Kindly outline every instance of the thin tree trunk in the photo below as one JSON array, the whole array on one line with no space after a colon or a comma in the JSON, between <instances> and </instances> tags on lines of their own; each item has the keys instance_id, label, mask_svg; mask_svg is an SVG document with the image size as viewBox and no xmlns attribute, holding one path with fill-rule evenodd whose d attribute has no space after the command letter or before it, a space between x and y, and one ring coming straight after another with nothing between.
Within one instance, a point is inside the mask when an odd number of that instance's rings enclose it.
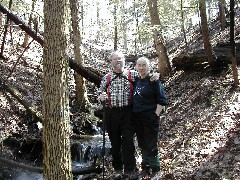
<instances>
[{"instance_id":1,"label":"thin tree trunk","mask_svg":"<svg viewBox=\"0 0 240 180\"><path fill-rule=\"evenodd\" d=\"M4 25L3 24L3 15L4 14L0 13L0 26Z\"/></svg>"},{"instance_id":2,"label":"thin tree trunk","mask_svg":"<svg viewBox=\"0 0 240 180\"><path fill-rule=\"evenodd\" d=\"M183 2L182 1L184 0L181 0L181 14L182 26L182 30L184 37L185 45L187 46L188 45L187 41L185 28L184 21L184 15L183 6Z\"/></svg>"},{"instance_id":3,"label":"thin tree trunk","mask_svg":"<svg viewBox=\"0 0 240 180\"><path fill-rule=\"evenodd\" d=\"M43 138L43 149L44 179L49 180L69 180L73 179L71 164L70 143L70 126L69 105L68 82L67 84L68 76L68 72L67 45L66 31L68 15L67 14L68 11L67 0L44 0L44 40L45 38L43 54Z\"/></svg>"},{"instance_id":4,"label":"thin tree trunk","mask_svg":"<svg viewBox=\"0 0 240 180\"><path fill-rule=\"evenodd\" d=\"M201 25L203 38L204 46L205 51L208 58L208 62L212 68L215 65L216 57L214 52L210 41L210 37L208 27L206 12L206 0L199 0L199 9L201 17Z\"/></svg>"},{"instance_id":5,"label":"thin tree trunk","mask_svg":"<svg viewBox=\"0 0 240 180\"><path fill-rule=\"evenodd\" d=\"M114 50L117 50L118 46L117 48L118 44L118 28L117 24L118 26L117 21L117 2L115 2L114 5Z\"/></svg>"},{"instance_id":6,"label":"thin tree trunk","mask_svg":"<svg viewBox=\"0 0 240 180\"><path fill-rule=\"evenodd\" d=\"M81 54L80 47L81 43L81 39L79 27L78 21L79 22L78 14L79 10L79 5L77 0L70 0L71 16L72 25L73 33L74 53L75 59L79 64L84 64L84 61ZM78 75L76 72L74 73L76 88L75 86L76 92L76 97L77 101L81 108L79 109L83 110L87 109L87 107L90 103L87 96L87 89L86 87L85 80L82 76Z\"/></svg>"},{"instance_id":7,"label":"thin tree trunk","mask_svg":"<svg viewBox=\"0 0 240 180\"><path fill-rule=\"evenodd\" d=\"M35 1L37 0L32 0L32 8L28 23L29 27L30 25L30 28L33 20L33 14L35 5ZM29 37L27 33L25 33L24 41L22 46L25 48L26 48L26 45L27 47Z\"/></svg>"},{"instance_id":8,"label":"thin tree trunk","mask_svg":"<svg viewBox=\"0 0 240 180\"><path fill-rule=\"evenodd\" d=\"M220 0L218 1L219 11L219 17L221 25L221 30L224 30L226 27L226 21L225 8L226 4L225 0Z\"/></svg>"},{"instance_id":9,"label":"thin tree trunk","mask_svg":"<svg viewBox=\"0 0 240 180\"><path fill-rule=\"evenodd\" d=\"M7 31L8 31L8 27L10 23L10 18L7 16L6 24L3 37L1 48L1 55L4 56L3 51L4 51L4 47L6 39ZM12 0L10 0L9 3L9 9L11 9L12 4Z\"/></svg>"},{"instance_id":10,"label":"thin tree trunk","mask_svg":"<svg viewBox=\"0 0 240 180\"><path fill-rule=\"evenodd\" d=\"M99 8L100 3L98 0L96 3L97 9L97 13L96 17L97 19L97 23L98 29L96 37L96 43L98 43L100 39L100 35L101 29L100 31L101 26L99 18L99 13L100 15L99 10L100 12L100 6Z\"/></svg>"},{"instance_id":11,"label":"thin tree trunk","mask_svg":"<svg viewBox=\"0 0 240 180\"><path fill-rule=\"evenodd\" d=\"M235 26L234 15L234 0L230 0L230 42L231 46L232 60L232 69L233 73L234 85L233 83L234 88L238 87L239 82L238 75L237 63L236 56L236 49L234 37L235 37L234 26Z\"/></svg>"},{"instance_id":12,"label":"thin tree trunk","mask_svg":"<svg viewBox=\"0 0 240 180\"><path fill-rule=\"evenodd\" d=\"M160 29L160 21L158 13L157 4L157 0L148 0L148 5L151 18L151 23L153 27L153 31L155 47L156 47L156 52L158 56L158 71L159 71L161 76L163 77L167 76L171 74L171 69L170 62L168 57L166 48L162 42L163 40Z\"/></svg>"},{"instance_id":13,"label":"thin tree trunk","mask_svg":"<svg viewBox=\"0 0 240 180\"><path fill-rule=\"evenodd\" d=\"M126 10L125 3L128 3L124 0L124 2L122 4L121 11L122 9L121 13L122 17L122 21L121 26L122 24L123 38L123 47L126 51L128 50L127 35L127 31L126 16Z\"/></svg>"}]
</instances>

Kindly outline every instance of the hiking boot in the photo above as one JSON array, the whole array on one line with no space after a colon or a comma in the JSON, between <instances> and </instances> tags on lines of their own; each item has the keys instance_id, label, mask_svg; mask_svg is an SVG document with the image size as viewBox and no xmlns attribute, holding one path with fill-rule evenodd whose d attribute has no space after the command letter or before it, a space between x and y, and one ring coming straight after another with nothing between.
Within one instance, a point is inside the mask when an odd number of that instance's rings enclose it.
<instances>
[{"instance_id":1,"label":"hiking boot","mask_svg":"<svg viewBox=\"0 0 240 180\"><path fill-rule=\"evenodd\" d=\"M121 170L117 170L115 171L111 174L110 178L114 180L120 180L122 178L122 174L123 175Z\"/></svg>"},{"instance_id":2,"label":"hiking boot","mask_svg":"<svg viewBox=\"0 0 240 180\"><path fill-rule=\"evenodd\" d=\"M151 166L150 168L152 169L152 173L158 173L160 171L160 167L158 166Z\"/></svg>"},{"instance_id":3,"label":"hiking boot","mask_svg":"<svg viewBox=\"0 0 240 180\"><path fill-rule=\"evenodd\" d=\"M145 169L139 174L139 179L143 180L147 180L151 179L152 180L156 180L160 178L156 175L160 172L160 167L155 167L151 168L149 167Z\"/></svg>"},{"instance_id":4,"label":"hiking boot","mask_svg":"<svg viewBox=\"0 0 240 180\"><path fill-rule=\"evenodd\" d=\"M151 173L149 170L151 169L145 169L143 170L142 170L138 176L140 179L148 179L150 177Z\"/></svg>"}]
</instances>

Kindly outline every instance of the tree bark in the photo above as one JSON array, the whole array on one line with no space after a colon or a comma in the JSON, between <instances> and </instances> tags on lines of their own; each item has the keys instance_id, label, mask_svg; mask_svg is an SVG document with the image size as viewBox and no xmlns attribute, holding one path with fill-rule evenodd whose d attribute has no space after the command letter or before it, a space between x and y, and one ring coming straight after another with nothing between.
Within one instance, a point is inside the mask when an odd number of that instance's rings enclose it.
<instances>
[{"instance_id":1,"label":"tree bark","mask_svg":"<svg viewBox=\"0 0 240 180\"><path fill-rule=\"evenodd\" d=\"M236 52L235 39L234 41L235 37L234 28L235 24L234 17L234 0L230 0L230 42L231 46L232 62L232 69L233 73L234 85L233 83L234 88L237 88L239 84L238 73L237 63L236 56Z\"/></svg>"},{"instance_id":2,"label":"tree bark","mask_svg":"<svg viewBox=\"0 0 240 180\"><path fill-rule=\"evenodd\" d=\"M199 8L201 19L201 25L203 38L204 46L205 51L208 58L208 62L211 67L214 67L216 59L216 57L213 50L210 40L210 37L208 27L206 12L206 0L199 0Z\"/></svg>"},{"instance_id":3,"label":"tree bark","mask_svg":"<svg viewBox=\"0 0 240 180\"><path fill-rule=\"evenodd\" d=\"M184 17L183 4L183 0L181 0L181 18L182 28L182 32L184 37L185 45L187 46L188 45L187 41L185 28Z\"/></svg>"},{"instance_id":4,"label":"tree bark","mask_svg":"<svg viewBox=\"0 0 240 180\"><path fill-rule=\"evenodd\" d=\"M79 10L79 5L77 0L70 0L71 17L72 23L73 34L74 52L75 60L80 64L84 64L84 60L83 59L80 51L81 39L79 27L78 21L79 22L78 14ZM74 72L74 75L76 87L75 86L76 92L76 97L77 101L80 106L80 110L85 110L90 104L90 103L87 96L87 90L85 82L85 79L76 72Z\"/></svg>"},{"instance_id":5,"label":"tree bark","mask_svg":"<svg viewBox=\"0 0 240 180\"><path fill-rule=\"evenodd\" d=\"M226 21L225 8L226 4L225 0L218 0L219 12L219 17L221 25L221 30L224 30L226 27Z\"/></svg>"},{"instance_id":6,"label":"tree bark","mask_svg":"<svg viewBox=\"0 0 240 180\"><path fill-rule=\"evenodd\" d=\"M158 71L159 71L161 76L163 77L167 76L171 74L171 69L170 62L168 57L166 48L163 43L163 40L160 28L160 21L158 13L157 4L157 0L148 0L148 5L151 19L151 23L153 27L153 31L155 47L156 47L156 52L158 56Z\"/></svg>"},{"instance_id":7,"label":"tree bark","mask_svg":"<svg viewBox=\"0 0 240 180\"><path fill-rule=\"evenodd\" d=\"M118 48L118 30L117 15L117 3L118 2L114 1L114 13L113 11L114 19L114 50L117 50Z\"/></svg>"},{"instance_id":8,"label":"tree bark","mask_svg":"<svg viewBox=\"0 0 240 180\"><path fill-rule=\"evenodd\" d=\"M33 14L35 6L35 1L37 0L32 0L32 8L28 23L29 27L30 25L30 28L33 20ZM27 47L29 36L26 32L25 34L24 41L22 46L25 48Z\"/></svg>"},{"instance_id":9,"label":"tree bark","mask_svg":"<svg viewBox=\"0 0 240 180\"><path fill-rule=\"evenodd\" d=\"M10 19L7 15L6 25L4 31L4 33L2 42L0 55L3 56L4 56L3 51L4 53L4 47L6 39L6 36L10 22ZM12 4L12 0L10 0L9 3L9 9L11 9Z\"/></svg>"},{"instance_id":10,"label":"tree bark","mask_svg":"<svg viewBox=\"0 0 240 180\"><path fill-rule=\"evenodd\" d=\"M68 76L67 42L66 31L68 15L68 11L67 0L44 0L44 35L45 39L43 53L43 139L43 158L44 156L43 164L44 170L43 175L45 180L69 180L73 179L71 164L70 141L70 123L69 106L68 83L67 84Z\"/></svg>"}]
</instances>

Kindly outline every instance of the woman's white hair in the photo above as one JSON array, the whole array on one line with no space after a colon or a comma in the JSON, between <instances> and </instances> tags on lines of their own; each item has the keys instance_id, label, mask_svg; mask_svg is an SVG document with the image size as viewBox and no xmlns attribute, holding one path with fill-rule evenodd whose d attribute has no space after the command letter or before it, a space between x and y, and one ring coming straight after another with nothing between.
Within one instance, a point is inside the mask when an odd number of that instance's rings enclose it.
<instances>
[{"instance_id":1,"label":"woman's white hair","mask_svg":"<svg viewBox=\"0 0 240 180\"><path fill-rule=\"evenodd\" d=\"M139 61L144 61L146 64L147 71L150 72L151 68L150 62L148 58L146 57L141 57L137 59L136 64L137 65ZM136 65L136 67L137 67L137 66Z\"/></svg>"}]
</instances>

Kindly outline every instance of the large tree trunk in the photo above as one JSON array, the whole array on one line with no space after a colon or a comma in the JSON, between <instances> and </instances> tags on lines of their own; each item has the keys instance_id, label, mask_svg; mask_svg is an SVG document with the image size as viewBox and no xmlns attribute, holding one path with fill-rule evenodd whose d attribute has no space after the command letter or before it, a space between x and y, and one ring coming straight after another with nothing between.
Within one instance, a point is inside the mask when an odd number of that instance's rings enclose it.
<instances>
[{"instance_id":1,"label":"large tree trunk","mask_svg":"<svg viewBox=\"0 0 240 180\"><path fill-rule=\"evenodd\" d=\"M43 160L44 168L44 179L49 180L68 180L73 179L71 165L70 142L70 125L69 106L67 77L68 73L67 44L66 32L68 7L67 4L67 0L44 0L44 37L45 39L43 55L43 152L44 162Z\"/></svg>"},{"instance_id":2,"label":"large tree trunk","mask_svg":"<svg viewBox=\"0 0 240 180\"><path fill-rule=\"evenodd\" d=\"M77 0L70 0L71 16L73 32L74 53L75 59L79 64L84 64L84 61L81 54L80 49L81 38L80 33L79 26L78 22L79 22L78 14L79 10L79 5ZM87 96L87 91L86 87L85 80L82 76L78 75L76 72L74 73L76 88L75 86L76 92L76 97L77 101L81 108L79 109L85 110L90 103Z\"/></svg>"},{"instance_id":3,"label":"large tree trunk","mask_svg":"<svg viewBox=\"0 0 240 180\"><path fill-rule=\"evenodd\" d=\"M213 50L210 40L210 37L208 27L206 12L206 0L199 0L199 8L201 19L201 25L203 38L204 46L205 51L208 58L208 62L212 68L213 67L214 67L216 59L216 57Z\"/></svg>"},{"instance_id":4,"label":"large tree trunk","mask_svg":"<svg viewBox=\"0 0 240 180\"><path fill-rule=\"evenodd\" d=\"M157 4L157 0L148 0L148 5L151 19L151 23L153 27L154 40L156 49L156 52L158 56L158 71L159 71L161 76L163 77L167 76L171 74L171 69L170 62L168 57L166 48L163 43L163 40L160 29L160 21L158 13Z\"/></svg>"}]
</instances>

